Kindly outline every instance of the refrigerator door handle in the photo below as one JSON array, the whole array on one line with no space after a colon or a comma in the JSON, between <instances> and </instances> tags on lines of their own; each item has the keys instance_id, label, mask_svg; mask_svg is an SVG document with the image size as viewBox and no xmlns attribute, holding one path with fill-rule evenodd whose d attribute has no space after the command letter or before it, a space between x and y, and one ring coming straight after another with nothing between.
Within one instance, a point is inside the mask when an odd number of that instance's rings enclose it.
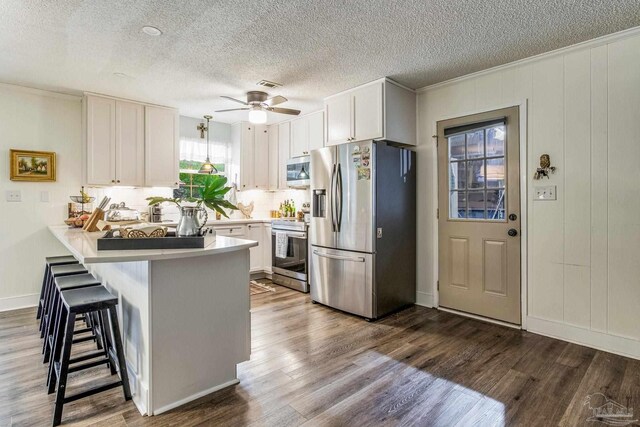
<instances>
[{"instance_id":1,"label":"refrigerator door handle","mask_svg":"<svg viewBox=\"0 0 640 427\"><path fill-rule=\"evenodd\" d=\"M331 176L330 193L331 213L332 231L335 232L337 231L336 222L335 217L336 219L335 208L335 186L336 170L336 166L334 163Z\"/></svg>"},{"instance_id":2,"label":"refrigerator door handle","mask_svg":"<svg viewBox=\"0 0 640 427\"><path fill-rule=\"evenodd\" d=\"M322 253L314 249L313 254L314 254L321 257L333 259L338 260L350 261L355 262L365 262L365 258L363 257L351 257L335 255Z\"/></svg>"},{"instance_id":3,"label":"refrigerator door handle","mask_svg":"<svg viewBox=\"0 0 640 427\"><path fill-rule=\"evenodd\" d=\"M341 230L342 219L343 207L343 186L342 177L341 166L342 165L338 164L337 174L336 187L337 199L339 200L337 218L337 231L340 232Z\"/></svg>"}]
</instances>

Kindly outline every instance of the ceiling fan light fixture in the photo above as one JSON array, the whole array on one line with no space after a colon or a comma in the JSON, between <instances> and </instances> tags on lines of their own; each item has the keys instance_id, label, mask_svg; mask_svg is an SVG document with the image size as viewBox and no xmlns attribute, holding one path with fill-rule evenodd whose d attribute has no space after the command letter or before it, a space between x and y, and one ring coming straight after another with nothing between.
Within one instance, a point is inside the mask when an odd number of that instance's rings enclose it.
<instances>
[{"instance_id":1,"label":"ceiling fan light fixture","mask_svg":"<svg viewBox=\"0 0 640 427\"><path fill-rule=\"evenodd\" d=\"M258 108L259 109L253 109L249 111L249 122L253 124L263 124L267 122L267 115L266 111L263 110Z\"/></svg>"}]
</instances>

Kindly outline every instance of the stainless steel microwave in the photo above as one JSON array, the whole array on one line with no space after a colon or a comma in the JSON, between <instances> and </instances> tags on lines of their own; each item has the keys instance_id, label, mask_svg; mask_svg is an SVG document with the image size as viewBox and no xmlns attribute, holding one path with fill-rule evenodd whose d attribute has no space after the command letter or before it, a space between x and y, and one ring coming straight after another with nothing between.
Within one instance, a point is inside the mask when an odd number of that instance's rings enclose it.
<instances>
[{"instance_id":1,"label":"stainless steel microwave","mask_svg":"<svg viewBox=\"0 0 640 427\"><path fill-rule=\"evenodd\" d=\"M295 188L308 188L310 185L310 177L311 173L310 168L310 156L304 156L302 157L292 158L287 161L287 186Z\"/></svg>"}]
</instances>

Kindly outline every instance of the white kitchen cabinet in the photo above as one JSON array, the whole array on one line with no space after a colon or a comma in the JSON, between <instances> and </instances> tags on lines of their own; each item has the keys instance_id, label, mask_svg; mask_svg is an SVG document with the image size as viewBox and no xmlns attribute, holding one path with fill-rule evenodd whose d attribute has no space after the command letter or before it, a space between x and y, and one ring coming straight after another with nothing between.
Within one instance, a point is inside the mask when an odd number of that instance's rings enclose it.
<instances>
[{"instance_id":1,"label":"white kitchen cabinet","mask_svg":"<svg viewBox=\"0 0 640 427\"><path fill-rule=\"evenodd\" d=\"M138 187L145 185L145 143L144 139L145 135L145 122L144 105L130 102L116 101L115 107L116 117L115 177L117 185L135 186Z\"/></svg>"},{"instance_id":2,"label":"white kitchen cabinet","mask_svg":"<svg viewBox=\"0 0 640 427\"><path fill-rule=\"evenodd\" d=\"M264 271L271 275L272 271L272 227L270 223L264 223L263 226L263 236L261 244L263 251L263 267Z\"/></svg>"},{"instance_id":3,"label":"white kitchen cabinet","mask_svg":"<svg viewBox=\"0 0 640 427\"><path fill-rule=\"evenodd\" d=\"M145 110L145 185L149 187L168 187L177 186L179 182L179 118L177 110L170 108L146 105Z\"/></svg>"},{"instance_id":4,"label":"white kitchen cabinet","mask_svg":"<svg viewBox=\"0 0 640 427\"><path fill-rule=\"evenodd\" d=\"M416 145L416 97L415 92L385 78L332 96L325 99L326 133L326 145L335 145L350 142L369 140L384 140L409 145Z\"/></svg>"},{"instance_id":5,"label":"white kitchen cabinet","mask_svg":"<svg viewBox=\"0 0 640 427\"><path fill-rule=\"evenodd\" d=\"M278 189L283 190L288 189L287 180L287 161L289 160L290 148L290 130L291 126L290 122L278 124Z\"/></svg>"},{"instance_id":6,"label":"white kitchen cabinet","mask_svg":"<svg viewBox=\"0 0 640 427\"><path fill-rule=\"evenodd\" d=\"M268 139L268 159L269 165L268 190L277 190L279 186L279 173L280 169L279 164L279 126L276 124L267 127Z\"/></svg>"},{"instance_id":7,"label":"white kitchen cabinet","mask_svg":"<svg viewBox=\"0 0 640 427\"><path fill-rule=\"evenodd\" d=\"M291 121L291 157L308 156L311 150L324 147L324 111L309 114Z\"/></svg>"},{"instance_id":8,"label":"white kitchen cabinet","mask_svg":"<svg viewBox=\"0 0 640 427\"><path fill-rule=\"evenodd\" d=\"M240 238L246 238L247 230L245 225L240 224L228 225L216 225L213 227L216 232L216 235L221 236Z\"/></svg>"},{"instance_id":9,"label":"white kitchen cabinet","mask_svg":"<svg viewBox=\"0 0 640 427\"><path fill-rule=\"evenodd\" d=\"M178 110L162 107L150 106L140 103L86 93L83 104L83 115L85 146L85 160L83 166L85 173L85 181L86 185L106 186L110 185L135 186L174 186L178 180Z\"/></svg>"},{"instance_id":10,"label":"white kitchen cabinet","mask_svg":"<svg viewBox=\"0 0 640 427\"><path fill-rule=\"evenodd\" d=\"M243 122L232 125L232 155L230 171L230 179L237 184L238 190L263 189L269 189L269 139L267 125L256 125L246 122Z\"/></svg>"},{"instance_id":11,"label":"white kitchen cabinet","mask_svg":"<svg viewBox=\"0 0 640 427\"><path fill-rule=\"evenodd\" d=\"M263 250L262 245L264 244L263 239L264 228L262 223L252 223L247 225L247 239L250 240L258 241L259 245L255 247L250 248L250 273L262 271L264 270L264 261Z\"/></svg>"},{"instance_id":12,"label":"white kitchen cabinet","mask_svg":"<svg viewBox=\"0 0 640 427\"><path fill-rule=\"evenodd\" d=\"M86 147L86 183L90 185L112 185L116 183L116 103L115 99L92 96L85 96L83 106L84 111Z\"/></svg>"}]
</instances>

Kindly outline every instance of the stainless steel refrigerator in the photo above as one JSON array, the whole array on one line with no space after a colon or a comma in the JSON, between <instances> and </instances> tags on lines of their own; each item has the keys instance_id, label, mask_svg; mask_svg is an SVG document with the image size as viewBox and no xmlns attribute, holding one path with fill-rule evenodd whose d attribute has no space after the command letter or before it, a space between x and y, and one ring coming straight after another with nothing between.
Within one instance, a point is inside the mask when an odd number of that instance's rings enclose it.
<instances>
[{"instance_id":1,"label":"stainless steel refrigerator","mask_svg":"<svg viewBox=\"0 0 640 427\"><path fill-rule=\"evenodd\" d=\"M370 319L375 319L415 303L416 291L416 171L415 152L389 145L385 142L366 141L322 148L311 152L311 182L312 198L310 232L310 292L313 301Z\"/></svg>"}]
</instances>

